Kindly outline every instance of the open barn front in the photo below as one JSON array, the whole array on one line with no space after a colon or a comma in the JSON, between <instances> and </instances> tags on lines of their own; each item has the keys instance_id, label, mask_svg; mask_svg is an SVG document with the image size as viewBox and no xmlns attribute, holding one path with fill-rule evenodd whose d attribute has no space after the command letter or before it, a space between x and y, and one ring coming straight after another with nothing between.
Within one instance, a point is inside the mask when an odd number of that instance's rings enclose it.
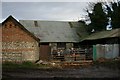
<instances>
[{"instance_id":1,"label":"open barn front","mask_svg":"<svg viewBox=\"0 0 120 80\"><path fill-rule=\"evenodd\" d=\"M56 46L54 42L54 44L55 46L54 47L52 46L51 50L52 48L51 53L51 58L52 60L63 61L68 61L73 62L71 61L75 62L73 61L79 61L92 60L92 54L93 56L92 52L93 54L92 50L93 51L92 49L92 45L82 45L78 43L65 43L63 44L62 42L61 47L59 43L56 43Z\"/></svg>"}]
</instances>

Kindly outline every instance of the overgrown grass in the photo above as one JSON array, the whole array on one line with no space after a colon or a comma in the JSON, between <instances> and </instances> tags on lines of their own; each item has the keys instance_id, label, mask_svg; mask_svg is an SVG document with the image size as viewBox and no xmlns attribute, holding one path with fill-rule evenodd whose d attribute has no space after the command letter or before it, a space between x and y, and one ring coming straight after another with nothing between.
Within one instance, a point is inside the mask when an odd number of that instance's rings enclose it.
<instances>
[{"instance_id":1,"label":"overgrown grass","mask_svg":"<svg viewBox=\"0 0 120 80\"><path fill-rule=\"evenodd\" d=\"M9 62L5 62L2 64L2 68L5 69L10 69L23 68L28 68L26 69L31 68L44 68L48 66L49 65L36 64L32 62L27 62L17 63Z\"/></svg>"}]
</instances>

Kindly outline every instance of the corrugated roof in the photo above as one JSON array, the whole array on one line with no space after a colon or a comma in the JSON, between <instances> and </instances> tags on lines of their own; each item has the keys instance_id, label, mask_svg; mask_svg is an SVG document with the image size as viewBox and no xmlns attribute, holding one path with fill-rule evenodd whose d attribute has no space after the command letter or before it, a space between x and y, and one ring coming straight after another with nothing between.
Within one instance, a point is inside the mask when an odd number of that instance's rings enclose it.
<instances>
[{"instance_id":1,"label":"corrugated roof","mask_svg":"<svg viewBox=\"0 0 120 80\"><path fill-rule=\"evenodd\" d=\"M104 31L102 31L100 32L94 33L90 35L86 38L81 41L86 40L94 40L106 38L119 37L120 37L120 28L116 29Z\"/></svg>"},{"instance_id":2,"label":"corrugated roof","mask_svg":"<svg viewBox=\"0 0 120 80\"><path fill-rule=\"evenodd\" d=\"M32 20L20 20L19 22L27 29L35 35L42 41L39 42L78 42L86 35L87 35L85 28L82 24L81 22L81 24L77 22L70 22L54 21L48 21Z\"/></svg>"}]
</instances>

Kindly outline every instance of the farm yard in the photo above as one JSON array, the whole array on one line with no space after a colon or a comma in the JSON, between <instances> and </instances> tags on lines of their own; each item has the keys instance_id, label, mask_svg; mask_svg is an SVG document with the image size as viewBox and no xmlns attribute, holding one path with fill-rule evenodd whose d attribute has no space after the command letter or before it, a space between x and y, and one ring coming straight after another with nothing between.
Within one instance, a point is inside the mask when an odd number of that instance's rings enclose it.
<instances>
[{"instance_id":1,"label":"farm yard","mask_svg":"<svg viewBox=\"0 0 120 80\"><path fill-rule=\"evenodd\" d=\"M45 79L50 80L48 79L52 80L67 79L67 80L72 79L70 80L75 79L81 79L88 78L92 79L101 78L99 79L103 78L107 78L114 79L112 78L119 79L120 77L119 78L120 70L120 65L118 64L120 61L111 61L107 62L108 61L104 62L94 62L91 64L90 62L84 65L63 65L66 63L61 63L63 64L59 65L56 63L50 65L50 63L44 64L35 64L28 62L27 62L20 64L13 64L9 63L3 64L3 71L2 76L3 80L5 79L6 80L6 79L13 80L27 80L31 79L29 80L35 79L39 80L43 79L43 80Z\"/></svg>"},{"instance_id":2,"label":"farm yard","mask_svg":"<svg viewBox=\"0 0 120 80\"><path fill-rule=\"evenodd\" d=\"M58 2L60 3L55 2L51 3L45 2L41 4L41 2L28 2L24 3L24 1L19 3L14 1L10 3L2 1L1 0L0 4L3 4L1 9L3 14L0 20L0 50L1 54L0 55L1 72L0 78L3 80L87 80L99 80L103 79L108 80L120 80L120 13L120 0L110 0L113 2L109 2L109 0L100 0L91 2L87 1L82 1L82 3L78 2ZM81 9L84 8L82 13ZM76 17L77 19L73 19Z\"/></svg>"},{"instance_id":3,"label":"farm yard","mask_svg":"<svg viewBox=\"0 0 120 80\"><path fill-rule=\"evenodd\" d=\"M108 78L105 80L116 78L115 80L120 78L119 76L120 72L120 44L119 42L120 38L119 31L120 33L120 28L107 31L103 31L94 33L90 35L87 33L83 23L79 22L68 22L44 21L36 20L38 21L30 20L20 20L19 22L14 18L10 15L2 24L0 28L2 32L2 79L5 80L20 80L24 80L28 79L31 80L38 79L57 80L61 79L66 80L72 79L70 80L77 79L87 79L85 78L95 79Z\"/></svg>"}]
</instances>

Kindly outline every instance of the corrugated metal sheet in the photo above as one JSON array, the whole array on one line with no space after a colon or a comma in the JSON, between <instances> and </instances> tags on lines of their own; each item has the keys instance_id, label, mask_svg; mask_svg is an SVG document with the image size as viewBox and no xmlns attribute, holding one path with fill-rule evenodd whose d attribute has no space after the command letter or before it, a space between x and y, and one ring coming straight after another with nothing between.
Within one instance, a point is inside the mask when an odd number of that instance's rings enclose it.
<instances>
[{"instance_id":1,"label":"corrugated metal sheet","mask_svg":"<svg viewBox=\"0 0 120 80\"><path fill-rule=\"evenodd\" d=\"M97 55L94 57L97 59L102 58L111 59L115 58L119 56L119 44L107 44L103 45L101 44L97 44L95 48L96 48L96 52L92 53Z\"/></svg>"},{"instance_id":2,"label":"corrugated metal sheet","mask_svg":"<svg viewBox=\"0 0 120 80\"><path fill-rule=\"evenodd\" d=\"M37 36L40 40L40 42L79 42L86 34L87 36L86 30L85 32L85 28L82 24L81 26L80 23L76 22L69 22L53 21L42 21L36 20L38 21L32 20L20 20L20 23L31 32Z\"/></svg>"},{"instance_id":3,"label":"corrugated metal sheet","mask_svg":"<svg viewBox=\"0 0 120 80\"><path fill-rule=\"evenodd\" d=\"M116 29L115 29L107 31L103 31L95 33L94 33L90 35L86 38L81 41L88 40L93 40L105 38L109 38L116 37L120 37L120 28Z\"/></svg>"}]
</instances>

